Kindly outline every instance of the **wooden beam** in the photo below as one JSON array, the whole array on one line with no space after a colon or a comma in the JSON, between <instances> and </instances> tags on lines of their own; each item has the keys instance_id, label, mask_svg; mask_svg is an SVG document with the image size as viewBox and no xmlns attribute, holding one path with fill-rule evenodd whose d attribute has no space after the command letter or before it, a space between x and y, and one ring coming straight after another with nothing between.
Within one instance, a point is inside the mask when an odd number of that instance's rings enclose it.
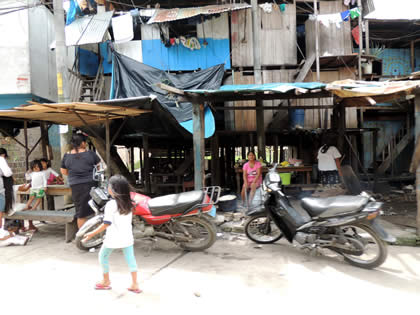
<instances>
[{"instance_id":1,"label":"wooden beam","mask_svg":"<svg viewBox=\"0 0 420 315\"><path fill-rule=\"evenodd\" d=\"M6 135L11 138L17 143L25 149L28 149L26 145L25 147L25 144L24 144L11 135L5 130L0 128L0 131Z\"/></svg>"},{"instance_id":2,"label":"wooden beam","mask_svg":"<svg viewBox=\"0 0 420 315\"><path fill-rule=\"evenodd\" d=\"M184 95L184 91L174 87L161 83L157 83L156 86L161 89L164 90L168 91L168 92L180 95Z\"/></svg>"},{"instance_id":3,"label":"wooden beam","mask_svg":"<svg viewBox=\"0 0 420 315\"><path fill-rule=\"evenodd\" d=\"M193 138L194 160L194 190L201 190L204 186L204 155L205 151L204 140L204 104L199 104L193 103Z\"/></svg>"},{"instance_id":4,"label":"wooden beam","mask_svg":"<svg viewBox=\"0 0 420 315\"><path fill-rule=\"evenodd\" d=\"M114 135L111 141L111 145L113 145L113 144L117 138L121 131L128 119L128 117L125 117L123 121L120 125L117 131Z\"/></svg>"},{"instance_id":5,"label":"wooden beam","mask_svg":"<svg viewBox=\"0 0 420 315\"><path fill-rule=\"evenodd\" d=\"M262 106L261 110L273 110L271 111L278 110L284 110L286 111L290 109L295 109L294 107L297 109L333 109L334 107L333 105L319 106L314 105L316 106L291 106L292 107L284 106ZM224 111L231 110L253 110L255 111L259 109L255 106L231 106L233 107L225 106L215 106L217 107L212 107L216 110Z\"/></svg>"},{"instance_id":6,"label":"wooden beam","mask_svg":"<svg viewBox=\"0 0 420 315\"><path fill-rule=\"evenodd\" d=\"M357 5L361 13L358 18L359 34L359 41L358 68L358 76L359 80L362 80L362 64L363 44L363 30L362 13L363 15L362 8L362 4L361 0L357 0Z\"/></svg>"}]
</instances>

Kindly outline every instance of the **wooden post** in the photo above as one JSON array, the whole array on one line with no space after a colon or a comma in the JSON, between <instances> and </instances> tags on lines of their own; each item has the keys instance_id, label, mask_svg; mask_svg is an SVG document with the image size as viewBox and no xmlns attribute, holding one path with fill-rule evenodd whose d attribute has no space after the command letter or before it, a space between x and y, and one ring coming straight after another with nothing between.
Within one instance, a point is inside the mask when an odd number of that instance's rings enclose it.
<instances>
[{"instance_id":1,"label":"wooden post","mask_svg":"<svg viewBox=\"0 0 420 315\"><path fill-rule=\"evenodd\" d=\"M211 151L212 157L211 164L212 184L214 186L219 186L220 184L220 172L219 145L219 138L217 133L216 132L211 141L211 145L212 149Z\"/></svg>"},{"instance_id":2,"label":"wooden post","mask_svg":"<svg viewBox=\"0 0 420 315\"><path fill-rule=\"evenodd\" d=\"M416 186L417 206L417 234L420 238L420 163L417 167L416 172ZM416 94L415 101L415 136L416 142L417 144L420 139L419 137L420 133L420 94Z\"/></svg>"},{"instance_id":3,"label":"wooden post","mask_svg":"<svg viewBox=\"0 0 420 315\"><path fill-rule=\"evenodd\" d=\"M147 135L143 135L143 139L144 159L144 176L146 192L149 193L151 192L150 171L150 167L149 150L149 139Z\"/></svg>"},{"instance_id":4,"label":"wooden post","mask_svg":"<svg viewBox=\"0 0 420 315\"><path fill-rule=\"evenodd\" d=\"M415 72L415 52L414 41L412 41L410 42L411 60L411 66L412 72Z\"/></svg>"},{"instance_id":5,"label":"wooden post","mask_svg":"<svg viewBox=\"0 0 420 315\"><path fill-rule=\"evenodd\" d=\"M338 131L339 135L338 142L338 147L340 152L343 153L344 151L344 140L346 125L346 109L344 105L343 104L339 104L339 110Z\"/></svg>"},{"instance_id":6,"label":"wooden post","mask_svg":"<svg viewBox=\"0 0 420 315\"><path fill-rule=\"evenodd\" d=\"M361 13L359 17L358 16L359 34L359 51L358 66L358 70L359 74L358 77L360 81L362 79L362 75L361 58L363 51L363 36L362 17L362 5L361 0L357 0L357 5Z\"/></svg>"},{"instance_id":7,"label":"wooden post","mask_svg":"<svg viewBox=\"0 0 420 315\"><path fill-rule=\"evenodd\" d=\"M28 140L27 124L27 120L25 120L24 123L24 135L25 153L25 163L26 171L28 171L29 167L29 157Z\"/></svg>"},{"instance_id":8,"label":"wooden post","mask_svg":"<svg viewBox=\"0 0 420 315\"><path fill-rule=\"evenodd\" d=\"M133 176L135 175L134 171L135 163L134 159L135 161L134 151L134 147L131 147L130 150L130 164L131 172L133 175Z\"/></svg>"},{"instance_id":9,"label":"wooden post","mask_svg":"<svg viewBox=\"0 0 420 315\"><path fill-rule=\"evenodd\" d=\"M314 0L314 6L315 26L315 46L316 66L316 72L317 82L320 82L320 70L319 51L319 28L318 13L317 0Z\"/></svg>"},{"instance_id":10,"label":"wooden post","mask_svg":"<svg viewBox=\"0 0 420 315\"><path fill-rule=\"evenodd\" d=\"M141 147L139 147L139 154L140 170L139 172L140 182L143 188L144 186L145 188L145 183L144 178L145 180L144 170L143 165L144 167L143 158L144 160L143 148Z\"/></svg>"},{"instance_id":11,"label":"wooden post","mask_svg":"<svg viewBox=\"0 0 420 315\"><path fill-rule=\"evenodd\" d=\"M43 158L49 159L48 158L47 148L48 144L48 130L47 130L45 122L41 122L40 125L41 138L41 142Z\"/></svg>"},{"instance_id":12,"label":"wooden post","mask_svg":"<svg viewBox=\"0 0 420 315\"><path fill-rule=\"evenodd\" d=\"M278 149L279 145L278 140L278 135L276 134L273 135L274 139L274 154L273 163L277 163L279 162Z\"/></svg>"},{"instance_id":13,"label":"wooden post","mask_svg":"<svg viewBox=\"0 0 420 315\"><path fill-rule=\"evenodd\" d=\"M258 0L251 0L252 9L252 18L253 52L254 72L254 76L255 84L259 85L263 83L261 73L261 58L260 35L260 31L261 27ZM258 156L265 158L265 136L263 104L262 100L256 100L256 114L257 136Z\"/></svg>"},{"instance_id":14,"label":"wooden post","mask_svg":"<svg viewBox=\"0 0 420 315\"><path fill-rule=\"evenodd\" d=\"M241 153L242 159L246 159L246 137L245 135L241 135Z\"/></svg>"},{"instance_id":15,"label":"wooden post","mask_svg":"<svg viewBox=\"0 0 420 315\"><path fill-rule=\"evenodd\" d=\"M106 164L107 166L106 171L106 175L108 179L111 177L111 163L110 152L111 148L110 143L110 129L108 116L107 115L105 123L106 135Z\"/></svg>"},{"instance_id":16,"label":"wooden post","mask_svg":"<svg viewBox=\"0 0 420 315\"><path fill-rule=\"evenodd\" d=\"M370 45L369 40L370 42L369 36L370 38L369 31L369 20L365 20L365 50L367 55L370 55Z\"/></svg>"},{"instance_id":17,"label":"wooden post","mask_svg":"<svg viewBox=\"0 0 420 315\"><path fill-rule=\"evenodd\" d=\"M204 186L204 156L205 152L204 127L204 104L197 104L193 103L193 137L194 159L194 190L201 190Z\"/></svg>"}]
</instances>

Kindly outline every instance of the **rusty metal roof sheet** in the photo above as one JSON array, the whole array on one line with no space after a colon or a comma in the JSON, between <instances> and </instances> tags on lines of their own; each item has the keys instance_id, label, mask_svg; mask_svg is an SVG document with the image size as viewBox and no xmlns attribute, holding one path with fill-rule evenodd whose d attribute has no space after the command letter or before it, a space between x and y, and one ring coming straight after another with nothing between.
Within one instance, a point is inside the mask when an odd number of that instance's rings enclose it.
<instances>
[{"instance_id":1,"label":"rusty metal roof sheet","mask_svg":"<svg viewBox=\"0 0 420 315\"><path fill-rule=\"evenodd\" d=\"M87 44L98 43L103 41L105 33L107 30L111 21L114 11L107 11L109 12L100 13L95 15L89 16L85 16L76 20L72 23L65 27L66 46L71 46Z\"/></svg>"},{"instance_id":2,"label":"rusty metal roof sheet","mask_svg":"<svg viewBox=\"0 0 420 315\"><path fill-rule=\"evenodd\" d=\"M169 22L179 20L186 19L201 15L209 15L218 14L226 12L250 8L252 7L245 3L240 4L211 5L200 7L181 8L165 9L157 9L153 15L148 22L148 24Z\"/></svg>"}]
</instances>

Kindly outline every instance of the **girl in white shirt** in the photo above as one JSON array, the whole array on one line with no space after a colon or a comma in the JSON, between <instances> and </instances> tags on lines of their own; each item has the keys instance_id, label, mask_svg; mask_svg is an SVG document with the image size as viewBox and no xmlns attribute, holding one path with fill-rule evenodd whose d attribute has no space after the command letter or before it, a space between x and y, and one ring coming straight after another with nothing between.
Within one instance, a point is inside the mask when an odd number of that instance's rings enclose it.
<instances>
[{"instance_id":1,"label":"girl in white shirt","mask_svg":"<svg viewBox=\"0 0 420 315\"><path fill-rule=\"evenodd\" d=\"M45 158L41 158L40 161L42 165L42 169L44 173L47 180L47 184L49 185L56 184L63 184L63 179L56 171L51 168L51 161Z\"/></svg>"},{"instance_id":2,"label":"girl in white shirt","mask_svg":"<svg viewBox=\"0 0 420 315\"><path fill-rule=\"evenodd\" d=\"M113 250L120 248L122 249L131 273L132 282L128 290L135 293L141 293L137 281L137 266L133 248L134 240L132 230L132 218L133 202L130 196L130 186L126 178L120 175L114 175L109 179L108 192L114 198L105 205L104 221L98 228L91 232L86 234L82 242L86 242L97 234L106 230L105 239L102 247L99 253L99 258L103 271L103 280L95 284L95 289L100 290L107 290L111 289L109 273L109 257Z\"/></svg>"}]
</instances>

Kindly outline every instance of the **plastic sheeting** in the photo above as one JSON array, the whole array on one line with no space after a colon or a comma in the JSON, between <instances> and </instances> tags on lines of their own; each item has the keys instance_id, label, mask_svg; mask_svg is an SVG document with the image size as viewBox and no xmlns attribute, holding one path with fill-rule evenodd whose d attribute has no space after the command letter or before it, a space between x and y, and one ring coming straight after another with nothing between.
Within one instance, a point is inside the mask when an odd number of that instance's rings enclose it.
<instances>
[{"instance_id":1,"label":"plastic sheeting","mask_svg":"<svg viewBox=\"0 0 420 315\"><path fill-rule=\"evenodd\" d=\"M185 73L176 75L165 72L136 61L132 59L114 52L113 59L113 70L112 83L113 85L112 98L126 98L140 96L156 95L161 106L171 113L174 118L180 123L187 121L192 119L192 104L188 102L178 102L177 97L157 87L156 84L161 83L172 86L181 90L200 89L211 90L218 89L221 85L224 73L224 65L219 65L192 73Z\"/></svg>"}]
</instances>

